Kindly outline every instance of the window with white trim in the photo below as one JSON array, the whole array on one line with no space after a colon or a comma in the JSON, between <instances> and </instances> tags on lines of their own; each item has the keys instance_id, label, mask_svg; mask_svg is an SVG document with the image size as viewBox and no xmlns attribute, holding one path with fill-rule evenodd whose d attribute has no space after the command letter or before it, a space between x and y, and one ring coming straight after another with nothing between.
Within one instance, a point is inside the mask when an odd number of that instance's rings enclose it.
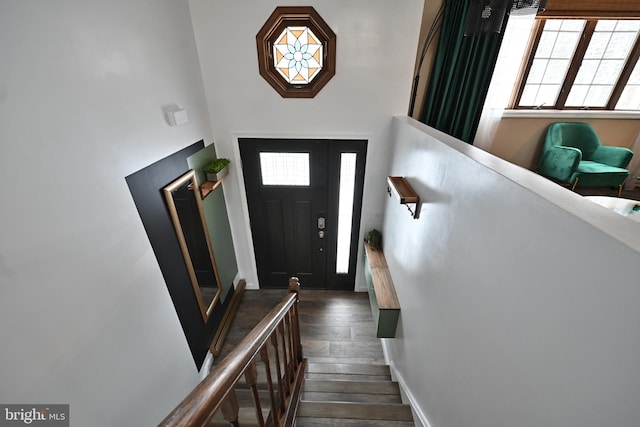
<instances>
[{"instance_id":1,"label":"window with white trim","mask_svg":"<svg viewBox=\"0 0 640 427\"><path fill-rule=\"evenodd\" d=\"M522 77L517 85L512 108L519 109L597 110L629 110L640 111L640 68L637 64L640 53L640 19L568 19L547 18L538 20L533 30L530 52L524 63Z\"/></svg>"}]
</instances>

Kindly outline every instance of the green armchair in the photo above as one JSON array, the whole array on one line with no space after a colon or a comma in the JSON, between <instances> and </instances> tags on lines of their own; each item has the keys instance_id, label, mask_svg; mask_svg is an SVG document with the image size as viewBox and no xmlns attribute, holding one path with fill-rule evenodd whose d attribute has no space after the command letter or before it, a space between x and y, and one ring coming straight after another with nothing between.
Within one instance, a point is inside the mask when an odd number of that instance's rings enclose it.
<instances>
[{"instance_id":1,"label":"green armchair","mask_svg":"<svg viewBox=\"0 0 640 427\"><path fill-rule=\"evenodd\" d=\"M619 195L623 183L629 177L629 172L626 168L633 155L633 151L627 148L602 145L597 133L590 124L578 122L557 122L551 124L547 130L537 171L542 175L570 185L572 190L577 186L595 187L600 186L617 187Z\"/></svg>"}]
</instances>

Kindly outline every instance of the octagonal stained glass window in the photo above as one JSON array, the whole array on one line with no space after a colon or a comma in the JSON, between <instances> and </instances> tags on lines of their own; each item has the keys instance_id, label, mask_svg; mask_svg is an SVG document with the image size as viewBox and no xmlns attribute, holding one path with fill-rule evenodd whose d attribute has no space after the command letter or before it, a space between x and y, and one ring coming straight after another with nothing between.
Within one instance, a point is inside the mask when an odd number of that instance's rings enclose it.
<instances>
[{"instance_id":1,"label":"octagonal stained glass window","mask_svg":"<svg viewBox=\"0 0 640 427\"><path fill-rule=\"evenodd\" d=\"M289 84L308 84L322 69L323 46L309 27L287 27L277 39L277 41L273 46L274 67L284 78Z\"/></svg>"},{"instance_id":2,"label":"octagonal stained glass window","mask_svg":"<svg viewBox=\"0 0 640 427\"><path fill-rule=\"evenodd\" d=\"M303 97L310 98L315 96L335 74L335 56L336 36L330 28L312 7L277 7L256 36L260 74L282 97Z\"/></svg>"}]
</instances>

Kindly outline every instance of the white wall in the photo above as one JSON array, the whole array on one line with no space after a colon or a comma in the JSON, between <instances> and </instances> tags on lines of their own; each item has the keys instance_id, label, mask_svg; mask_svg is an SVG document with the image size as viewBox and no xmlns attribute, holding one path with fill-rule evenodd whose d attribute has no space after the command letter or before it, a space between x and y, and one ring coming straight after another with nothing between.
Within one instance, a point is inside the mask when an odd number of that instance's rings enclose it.
<instances>
[{"instance_id":1,"label":"white wall","mask_svg":"<svg viewBox=\"0 0 640 427\"><path fill-rule=\"evenodd\" d=\"M400 2L381 0L344 0L281 1L249 0L240 2L228 0L189 0L216 146L217 154L233 159L232 173L224 183L241 278L245 277L249 287L256 287L257 281L237 139L241 137L330 138L364 138L369 140L361 233L381 223L382 213L380 208L384 194L384 185L390 150L389 140L392 114L407 114L423 0L407 0ZM336 74L314 99L284 99L259 75L255 36L276 6L312 5L337 35ZM364 281L359 270L356 285L364 290Z\"/></svg>"},{"instance_id":2,"label":"white wall","mask_svg":"<svg viewBox=\"0 0 640 427\"><path fill-rule=\"evenodd\" d=\"M386 203L383 230L383 247L402 308L396 339L384 340L387 355L417 407L423 421L434 427L638 426L640 385L639 287L637 274L640 263L640 229L637 222L624 218L530 172L406 118L394 121L392 174L406 176L425 202L419 220L412 219L406 209L390 198Z\"/></svg>"},{"instance_id":3,"label":"white wall","mask_svg":"<svg viewBox=\"0 0 640 427\"><path fill-rule=\"evenodd\" d=\"M211 140L211 132L187 3L168 0L54 1L4 0L0 5L0 169L3 198L0 217L0 403L70 403L72 426L155 425L197 383L199 376L124 177L200 139ZM190 123L174 129L165 124L162 107L175 103L188 110Z\"/></svg>"}]
</instances>

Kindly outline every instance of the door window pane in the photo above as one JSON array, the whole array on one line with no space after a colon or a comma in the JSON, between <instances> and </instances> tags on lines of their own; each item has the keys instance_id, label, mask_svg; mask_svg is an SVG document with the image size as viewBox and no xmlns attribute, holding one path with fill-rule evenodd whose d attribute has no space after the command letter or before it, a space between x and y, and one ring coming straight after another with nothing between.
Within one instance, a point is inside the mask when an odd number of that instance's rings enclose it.
<instances>
[{"instance_id":1,"label":"door window pane","mask_svg":"<svg viewBox=\"0 0 640 427\"><path fill-rule=\"evenodd\" d=\"M355 178L356 174L356 153L341 153L340 174L339 197L338 218L336 268L336 273L341 274L347 274L349 271L353 210Z\"/></svg>"},{"instance_id":2,"label":"door window pane","mask_svg":"<svg viewBox=\"0 0 640 427\"><path fill-rule=\"evenodd\" d=\"M309 186L310 182L309 153L259 152L262 184L266 186Z\"/></svg>"}]
</instances>

